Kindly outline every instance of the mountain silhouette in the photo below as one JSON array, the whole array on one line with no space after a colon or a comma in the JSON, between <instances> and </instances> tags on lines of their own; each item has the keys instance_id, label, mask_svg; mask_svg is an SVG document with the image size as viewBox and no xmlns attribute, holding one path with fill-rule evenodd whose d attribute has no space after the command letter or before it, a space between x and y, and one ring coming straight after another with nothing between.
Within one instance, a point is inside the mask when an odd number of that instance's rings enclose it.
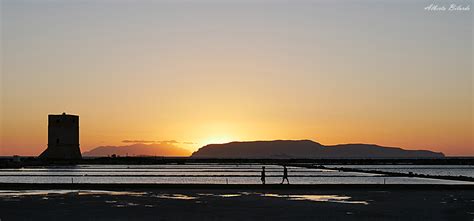
<instances>
[{"instance_id":1,"label":"mountain silhouette","mask_svg":"<svg viewBox=\"0 0 474 221\"><path fill-rule=\"evenodd\" d=\"M117 155L124 156L128 155L129 156L188 156L192 153L185 149L168 144L161 143L159 144L148 144L138 143L130 145L122 146L103 146L97 147L89 151L83 153L83 156L110 156L114 154Z\"/></svg>"},{"instance_id":2,"label":"mountain silhouette","mask_svg":"<svg viewBox=\"0 0 474 221\"><path fill-rule=\"evenodd\" d=\"M333 159L357 158L355 159L378 158L443 158L445 154L426 150L406 150L395 147L386 147L370 144L344 144L328 146L309 140L278 140L274 141L260 141L238 142L232 142L224 144L213 144L207 145L194 152L191 157L198 158L255 158L268 159L272 158L281 159L299 158L310 159L318 159L322 158Z\"/></svg>"}]
</instances>

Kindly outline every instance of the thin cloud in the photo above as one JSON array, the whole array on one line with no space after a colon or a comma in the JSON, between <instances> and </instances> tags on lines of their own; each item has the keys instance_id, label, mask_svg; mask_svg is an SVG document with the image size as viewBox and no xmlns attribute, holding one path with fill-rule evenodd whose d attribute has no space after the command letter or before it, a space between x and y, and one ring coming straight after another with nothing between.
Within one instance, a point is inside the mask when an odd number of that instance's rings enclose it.
<instances>
[{"instance_id":1,"label":"thin cloud","mask_svg":"<svg viewBox=\"0 0 474 221\"><path fill-rule=\"evenodd\" d=\"M160 144L187 144L185 145L193 144L197 144L193 142L182 142L174 140L160 140L162 141L156 140L122 140L123 143L134 143L151 144L157 143Z\"/></svg>"},{"instance_id":2,"label":"thin cloud","mask_svg":"<svg viewBox=\"0 0 474 221\"><path fill-rule=\"evenodd\" d=\"M175 140L166 140L164 141L159 141L157 142L164 143L172 144L176 144L181 143Z\"/></svg>"},{"instance_id":3,"label":"thin cloud","mask_svg":"<svg viewBox=\"0 0 474 221\"><path fill-rule=\"evenodd\" d=\"M121 142L126 143L156 143L156 141L144 140L124 140Z\"/></svg>"}]
</instances>

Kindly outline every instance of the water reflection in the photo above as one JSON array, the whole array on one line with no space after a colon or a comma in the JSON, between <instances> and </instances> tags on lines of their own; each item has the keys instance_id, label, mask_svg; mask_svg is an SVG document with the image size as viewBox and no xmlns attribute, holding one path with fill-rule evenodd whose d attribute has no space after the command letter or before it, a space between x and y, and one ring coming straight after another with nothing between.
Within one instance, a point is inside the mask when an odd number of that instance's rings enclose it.
<instances>
[{"instance_id":1,"label":"water reflection","mask_svg":"<svg viewBox=\"0 0 474 221\"><path fill-rule=\"evenodd\" d=\"M178 193L172 193L168 194L148 192L113 191L95 190L22 190L18 191L10 190L0 191L0 197L6 197L3 199L14 199L25 196L39 196L44 200L48 200L53 196L69 194L74 194L93 197L102 195L113 196L128 196L147 197L163 199L180 200L196 200L197 203L200 198L212 197L227 198L254 196L261 197L269 197L280 198L288 200L303 201L326 202L336 203L355 204L368 205L368 201L361 201L351 200L351 196L337 195L325 195L303 194L299 195L295 194L262 193L250 192L226 193L217 194L207 193L198 193L194 195L189 195ZM104 203L111 204L115 207L123 207L138 206L139 204L128 202L119 202L115 199L113 200L106 200ZM148 205L148 207L153 207L152 205Z\"/></svg>"},{"instance_id":2,"label":"water reflection","mask_svg":"<svg viewBox=\"0 0 474 221\"><path fill-rule=\"evenodd\" d=\"M221 194L216 196L227 198L234 197L239 197L243 195L240 194Z\"/></svg>"},{"instance_id":3,"label":"water reflection","mask_svg":"<svg viewBox=\"0 0 474 221\"><path fill-rule=\"evenodd\" d=\"M143 183L168 184L261 184L260 175L261 165L246 164L242 165L236 164L232 165L220 164L187 164L185 165L80 165L73 167L58 166L54 167L37 167L17 169L0 169L0 183ZM378 174L354 172L342 172L337 170L296 167L288 167L290 180L292 184L402 184L474 184L474 182L462 181L456 181L433 179L410 177L389 177ZM281 166L275 165L265 165L267 174L267 183L281 183L282 170ZM452 170L448 166L448 170Z\"/></svg>"},{"instance_id":4,"label":"water reflection","mask_svg":"<svg viewBox=\"0 0 474 221\"><path fill-rule=\"evenodd\" d=\"M160 195L155 195L153 196L159 198L164 199L168 199L185 200L193 200L198 198L196 197L190 196L182 194L158 194Z\"/></svg>"},{"instance_id":5,"label":"water reflection","mask_svg":"<svg viewBox=\"0 0 474 221\"><path fill-rule=\"evenodd\" d=\"M357 204L367 205L370 204L366 201L355 201L349 200L352 198L348 196L334 195L289 195L265 193L266 194L261 194L261 196L268 197L273 197L284 198L290 200L302 200L320 202L331 202L338 203Z\"/></svg>"},{"instance_id":6,"label":"water reflection","mask_svg":"<svg viewBox=\"0 0 474 221\"><path fill-rule=\"evenodd\" d=\"M118 191L114 191L92 190L19 190L21 191L10 190L0 191L0 197L10 197L29 196L33 196L56 195L62 195L74 193L74 194L83 195L101 195L124 196L140 196L146 194L145 192L140 192Z\"/></svg>"}]
</instances>

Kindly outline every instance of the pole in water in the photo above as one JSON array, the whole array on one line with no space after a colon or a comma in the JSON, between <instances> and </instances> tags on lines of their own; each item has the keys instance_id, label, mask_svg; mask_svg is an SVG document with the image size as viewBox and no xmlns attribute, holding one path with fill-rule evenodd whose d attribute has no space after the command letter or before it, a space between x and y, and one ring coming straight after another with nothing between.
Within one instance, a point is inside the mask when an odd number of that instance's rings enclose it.
<instances>
[{"instance_id":1,"label":"pole in water","mask_svg":"<svg viewBox=\"0 0 474 221\"><path fill-rule=\"evenodd\" d=\"M73 181L73 177L71 177L71 181L72 185L74 182Z\"/></svg>"}]
</instances>

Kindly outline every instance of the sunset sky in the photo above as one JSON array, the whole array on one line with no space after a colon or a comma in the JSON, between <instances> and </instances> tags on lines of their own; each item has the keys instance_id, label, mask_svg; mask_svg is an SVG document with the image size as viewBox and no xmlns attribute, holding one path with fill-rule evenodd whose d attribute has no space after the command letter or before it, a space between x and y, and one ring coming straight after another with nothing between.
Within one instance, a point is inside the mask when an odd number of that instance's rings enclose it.
<instances>
[{"instance_id":1,"label":"sunset sky","mask_svg":"<svg viewBox=\"0 0 474 221\"><path fill-rule=\"evenodd\" d=\"M473 79L473 33L472 12L434 12L423 9L434 2L441 4L455 3L467 5L473 1L450 1L302 0L87 0L1 0L1 64L0 155L38 155L47 147L47 114L64 112L80 115L80 140L82 152L103 145L126 145L122 140L178 140L180 146L193 151L206 144L242 140L308 139L325 144L352 143L372 143L409 149L427 149L451 155L474 156Z\"/></svg>"}]
</instances>

